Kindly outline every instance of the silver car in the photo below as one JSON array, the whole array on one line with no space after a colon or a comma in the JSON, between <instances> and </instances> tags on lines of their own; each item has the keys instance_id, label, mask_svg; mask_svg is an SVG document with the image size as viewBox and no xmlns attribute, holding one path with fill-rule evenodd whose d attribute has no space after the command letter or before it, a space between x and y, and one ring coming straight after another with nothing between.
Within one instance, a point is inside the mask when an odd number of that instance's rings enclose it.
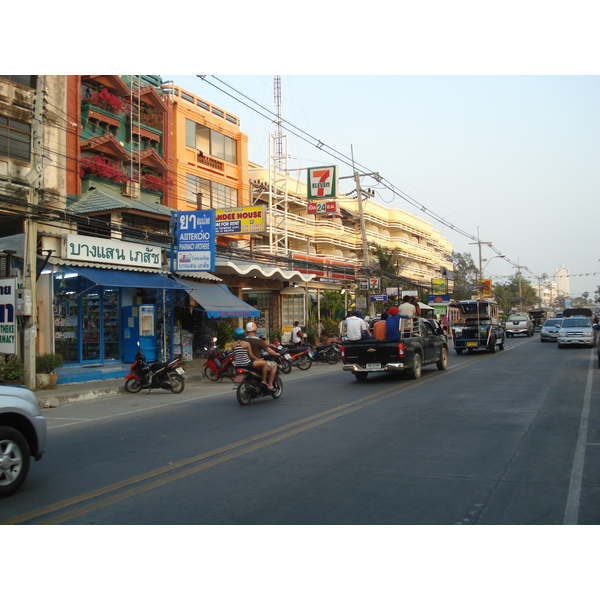
<instances>
[{"instance_id":1,"label":"silver car","mask_svg":"<svg viewBox=\"0 0 600 600\"><path fill-rule=\"evenodd\" d=\"M563 319L559 318L551 318L545 320L540 331L541 342L556 342L558 334L559 329Z\"/></svg>"},{"instance_id":2,"label":"silver car","mask_svg":"<svg viewBox=\"0 0 600 600\"><path fill-rule=\"evenodd\" d=\"M569 345L579 345L591 347L595 346L595 332L590 319L586 317L576 316L563 319L557 338L558 347L563 348Z\"/></svg>"},{"instance_id":3,"label":"silver car","mask_svg":"<svg viewBox=\"0 0 600 600\"><path fill-rule=\"evenodd\" d=\"M45 450L47 433L45 418L41 414L39 404L33 392L23 386L0 384L0 498L6 497L16 492L23 483L28 473L31 459L40 460Z\"/></svg>"}]
</instances>

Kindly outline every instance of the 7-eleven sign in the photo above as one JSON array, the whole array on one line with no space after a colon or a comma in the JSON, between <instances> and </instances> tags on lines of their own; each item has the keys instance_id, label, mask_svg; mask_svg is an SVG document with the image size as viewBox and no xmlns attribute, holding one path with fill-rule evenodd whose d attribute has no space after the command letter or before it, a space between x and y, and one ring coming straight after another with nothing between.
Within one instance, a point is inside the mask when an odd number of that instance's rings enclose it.
<instances>
[{"instance_id":1,"label":"7-eleven sign","mask_svg":"<svg viewBox=\"0 0 600 600\"><path fill-rule=\"evenodd\" d=\"M308 190L307 199L320 199L335 198L337 194L337 167L332 166L326 167L308 168Z\"/></svg>"}]
</instances>

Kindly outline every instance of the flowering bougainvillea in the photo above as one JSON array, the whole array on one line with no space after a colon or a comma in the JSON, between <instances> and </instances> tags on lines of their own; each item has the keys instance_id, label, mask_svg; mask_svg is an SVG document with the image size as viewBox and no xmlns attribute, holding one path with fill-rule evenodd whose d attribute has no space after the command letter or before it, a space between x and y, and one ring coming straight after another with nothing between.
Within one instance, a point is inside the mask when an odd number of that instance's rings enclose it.
<instances>
[{"instance_id":1,"label":"flowering bougainvillea","mask_svg":"<svg viewBox=\"0 0 600 600\"><path fill-rule=\"evenodd\" d=\"M118 182L124 182L130 179L121 169L119 163L100 156L95 155L93 156L86 156L82 157L80 165L80 174L82 177L86 174L112 180Z\"/></svg>"},{"instance_id":2,"label":"flowering bougainvillea","mask_svg":"<svg viewBox=\"0 0 600 600\"><path fill-rule=\"evenodd\" d=\"M84 101L93 105L113 113L116 114L123 112L124 108L124 104L117 96L110 94L106 88L104 88L99 92L94 92Z\"/></svg>"},{"instance_id":3,"label":"flowering bougainvillea","mask_svg":"<svg viewBox=\"0 0 600 600\"><path fill-rule=\"evenodd\" d=\"M158 177L148 174L143 174L141 183L142 187L150 190L157 191L164 191L171 184L171 180L167 178L162 178Z\"/></svg>"}]
</instances>

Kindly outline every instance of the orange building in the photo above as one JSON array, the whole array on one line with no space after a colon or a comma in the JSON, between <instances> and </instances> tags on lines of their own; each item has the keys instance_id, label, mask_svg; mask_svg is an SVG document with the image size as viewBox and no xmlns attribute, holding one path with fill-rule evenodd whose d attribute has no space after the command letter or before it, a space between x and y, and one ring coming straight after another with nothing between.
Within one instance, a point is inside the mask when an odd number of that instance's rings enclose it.
<instances>
[{"instance_id":1,"label":"orange building","mask_svg":"<svg viewBox=\"0 0 600 600\"><path fill-rule=\"evenodd\" d=\"M170 196L170 206L179 211L217 209L251 205L248 171L248 136L240 131L239 118L174 85L164 84L163 89L165 100L170 112L171 125L168 144L170 148L168 169L174 181Z\"/></svg>"}]
</instances>

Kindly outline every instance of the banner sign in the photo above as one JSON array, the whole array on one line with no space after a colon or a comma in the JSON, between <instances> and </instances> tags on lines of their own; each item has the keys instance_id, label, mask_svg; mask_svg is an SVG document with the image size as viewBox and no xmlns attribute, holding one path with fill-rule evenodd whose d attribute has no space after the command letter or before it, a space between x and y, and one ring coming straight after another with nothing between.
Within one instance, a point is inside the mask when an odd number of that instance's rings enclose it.
<instances>
[{"instance_id":1,"label":"banner sign","mask_svg":"<svg viewBox=\"0 0 600 600\"><path fill-rule=\"evenodd\" d=\"M483 280L478 280L477 284L480 291L480 295L485 298L490 298L493 296L492 289L492 279L481 279Z\"/></svg>"},{"instance_id":2,"label":"banner sign","mask_svg":"<svg viewBox=\"0 0 600 600\"><path fill-rule=\"evenodd\" d=\"M447 283L446 279L431 279L431 286L432 294L436 295L437 294L442 294L446 293L447 289Z\"/></svg>"},{"instance_id":3,"label":"banner sign","mask_svg":"<svg viewBox=\"0 0 600 600\"><path fill-rule=\"evenodd\" d=\"M0 353L7 354L16 354L17 325L15 305L16 303L16 279L10 278L8 279L0 279Z\"/></svg>"},{"instance_id":4,"label":"banner sign","mask_svg":"<svg viewBox=\"0 0 600 600\"><path fill-rule=\"evenodd\" d=\"M335 198L337 194L337 167L333 166L324 167L308 168L307 197L310 200L319 200L331 198Z\"/></svg>"},{"instance_id":5,"label":"banner sign","mask_svg":"<svg viewBox=\"0 0 600 600\"><path fill-rule=\"evenodd\" d=\"M335 201L325 201L321 202L309 202L307 205L307 214L318 214L337 213L338 209L338 203Z\"/></svg>"},{"instance_id":6,"label":"banner sign","mask_svg":"<svg viewBox=\"0 0 600 600\"><path fill-rule=\"evenodd\" d=\"M387 301L387 297L388 298L386 294L372 294L370 297L372 302L381 301Z\"/></svg>"},{"instance_id":7,"label":"banner sign","mask_svg":"<svg viewBox=\"0 0 600 600\"><path fill-rule=\"evenodd\" d=\"M215 210L203 210L201 211L180 211L177 214L176 258L175 271L215 271Z\"/></svg>"},{"instance_id":8,"label":"banner sign","mask_svg":"<svg viewBox=\"0 0 600 600\"><path fill-rule=\"evenodd\" d=\"M259 233L266 233L265 206L251 206L249 207L239 207L215 210L215 235Z\"/></svg>"},{"instance_id":9,"label":"banner sign","mask_svg":"<svg viewBox=\"0 0 600 600\"><path fill-rule=\"evenodd\" d=\"M436 295L429 295L428 298L428 304L434 304L449 303L450 301L450 295L442 294L438 294Z\"/></svg>"}]
</instances>

